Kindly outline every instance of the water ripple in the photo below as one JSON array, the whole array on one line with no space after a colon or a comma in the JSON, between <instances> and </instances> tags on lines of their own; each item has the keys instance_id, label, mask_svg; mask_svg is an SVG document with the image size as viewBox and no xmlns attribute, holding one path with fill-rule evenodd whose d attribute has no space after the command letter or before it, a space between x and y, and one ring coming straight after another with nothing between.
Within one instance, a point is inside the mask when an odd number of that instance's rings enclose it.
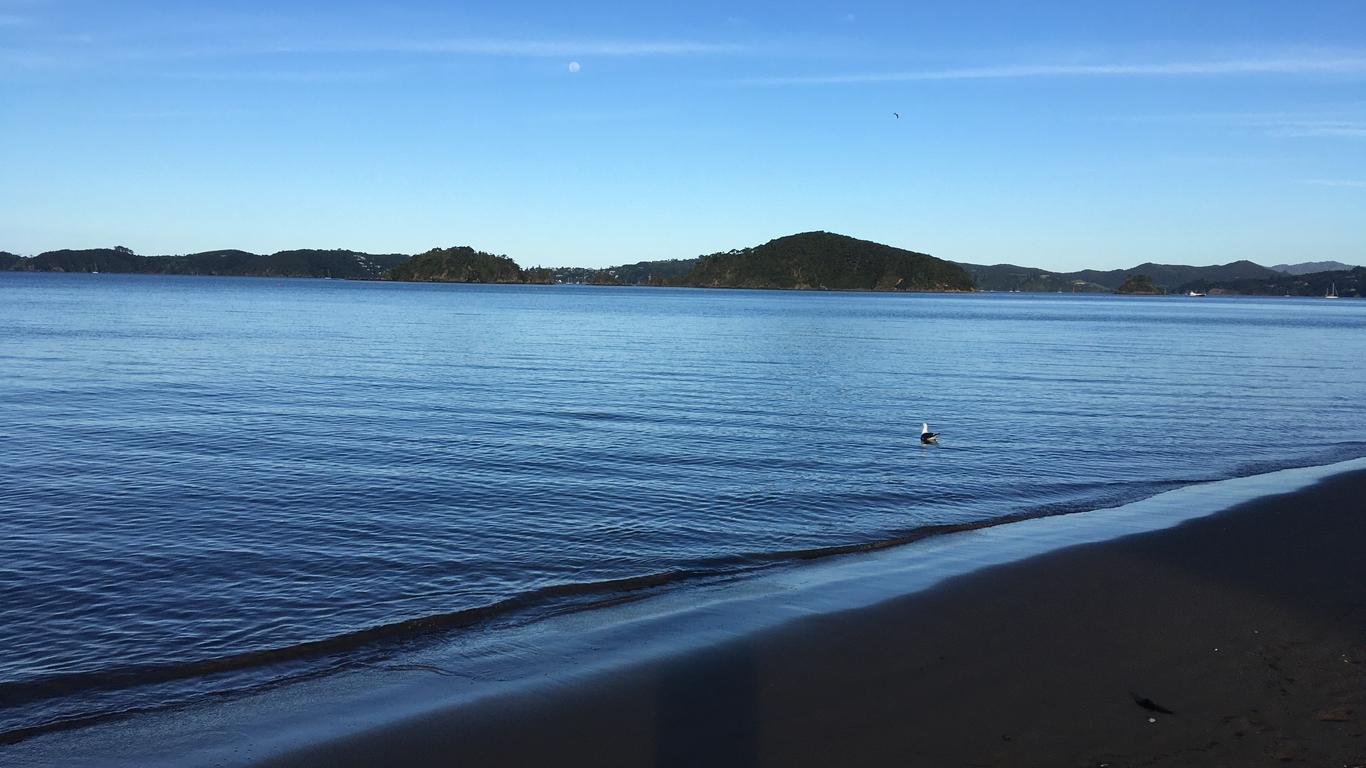
<instances>
[{"instance_id":1,"label":"water ripple","mask_svg":"<svg viewBox=\"0 0 1366 768\"><path fill-rule=\"evenodd\" d=\"M285 281L0 273L0 463L0 733L14 739L58 725L324 671L384 655L426 633L494 625L649 591L1024 516L1084 511L1149 495L1171 486L1366 454L1359 362L1366 345L1366 304L1301 300L1140 301L1107 297L925 296L355 284ZM920 421L944 433L940 447L918 445Z\"/></svg>"}]
</instances>

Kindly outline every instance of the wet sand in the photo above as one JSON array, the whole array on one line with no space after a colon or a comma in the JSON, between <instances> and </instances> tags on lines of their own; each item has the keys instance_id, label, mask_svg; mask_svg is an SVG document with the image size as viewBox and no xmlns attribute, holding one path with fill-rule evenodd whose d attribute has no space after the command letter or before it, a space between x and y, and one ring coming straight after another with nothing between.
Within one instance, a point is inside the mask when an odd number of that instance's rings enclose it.
<instances>
[{"instance_id":1,"label":"wet sand","mask_svg":"<svg viewBox=\"0 0 1366 768\"><path fill-rule=\"evenodd\" d=\"M1366 471L1335 477L1300 492L1270 497L1166 530L1072 548L955 578L931 590L865 609L815 616L706 650L646 663L583 684L549 683L540 690L430 714L293 752L268 763L276 766L619 765L1212 766L1279 765L1366 766ZM1138 700L1172 711L1168 714L1143 707Z\"/></svg>"}]
</instances>

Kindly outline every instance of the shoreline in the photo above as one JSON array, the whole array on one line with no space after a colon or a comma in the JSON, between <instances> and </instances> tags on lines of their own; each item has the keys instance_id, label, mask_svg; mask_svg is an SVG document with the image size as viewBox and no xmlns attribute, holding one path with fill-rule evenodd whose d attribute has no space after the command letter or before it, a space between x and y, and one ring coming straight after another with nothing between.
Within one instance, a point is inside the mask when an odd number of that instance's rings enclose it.
<instances>
[{"instance_id":1,"label":"shoreline","mask_svg":"<svg viewBox=\"0 0 1366 768\"><path fill-rule=\"evenodd\" d=\"M281 280L331 280L340 282L416 285L504 286L523 287L533 286L558 287L678 289L716 291L750 291L831 294L899 294L969 296L991 294L1010 294L1036 296L1118 296L1148 298L1189 298L1186 293L1175 291L1157 293L1105 291L1050 291L983 289L962 290L944 289L880 289L804 287L679 285L660 285L645 283L578 283L491 281L402 280L379 277L334 277L311 275L217 274L156 272L87 272L77 271L0 269L0 273L62 275L106 275L148 277L243 278ZM1258 299L1323 299L1319 294L1245 293L1218 292L1206 296L1211 298ZM1362 297L1348 295L1340 298L1353 299Z\"/></svg>"},{"instance_id":2,"label":"shoreline","mask_svg":"<svg viewBox=\"0 0 1366 768\"><path fill-rule=\"evenodd\" d=\"M538 732L551 733L568 721L590 730L643 709L641 682L675 674L707 682L678 692L689 706L675 706L667 720L692 721L719 707L735 714L777 685L799 680L837 660L844 670L822 684L847 693L838 681L896 669L904 660L899 654L862 660L862 650L886 641L878 627L900 626L908 649L923 641L907 604L938 603L940 611L978 621L978 633L989 636L1019 623L991 593L1016 588L1011 569L1061 569L1089 582L1107 575L1091 566L1058 566L1076 553L1118 547L1132 540L1181 541L1189 526L1243 518L1248 509L1289 504L1318 492L1312 482L1346 483L1366 498L1366 458L1342 463L1188 486L1118 508L1029 520L922 540L914 545L845 557L731 584L653 596L637 602L559 617L511 636L460 638L429 652L401 655L398 662L219 703L196 705L34 738L0 750L36 764L81 764L73 755L104 754L98 764L326 765L386 743L374 760L390 753L395 738L407 745L406 763L421 765L425 748L450 756L479 743L487 746L474 763L528 761L506 723L539 718ZM644 753L601 753L574 739L540 755L580 755L581 762L639 764ZM1069 599L1045 590L1029 602L1048 610L1098 600L1094 591ZM749 718L758 733L784 729L789 718L759 706ZM807 701L811 712L857 710L862 703L822 691L820 702ZM954 648L983 640L960 628ZM1365 543L1360 536L1329 541L1339 549ZM652 731L638 722L630 733L637 744ZM822 644L804 663L792 649ZM673 688L654 692L651 701L674 701ZM675 727L662 721L651 726L658 738ZM1142 694L1181 712L1156 690ZM924 688L925 678L904 680L907 690ZM927 617L940 635L955 628L935 625L937 612ZM442 742L448 733L462 733L459 745ZM964 583L979 583L978 593L961 593ZM862 733L859 741L879 742L879 733ZM756 743L757 754L772 755L774 747ZM995 692L992 697L1014 699L1020 692ZM1054 633L1072 620L1058 616ZM690 726L699 741L708 729ZM778 762L802 762L795 752ZM799 689L782 698L802 700ZM735 667L737 652L749 661ZM1107 617L1121 624L1132 616ZM1081 626L1101 625L1095 617Z\"/></svg>"},{"instance_id":3,"label":"shoreline","mask_svg":"<svg viewBox=\"0 0 1366 768\"><path fill-rule=\"evenodd\" d=\"M1366 470L1356 470L1296 491L1260 499L1170 528L1080 545L956 577L928 590L865 608L821 614L695 652L638 664L584 685L550 685L483 704L435 711L265 760L267 766L469 763L483 765L761 765L1216 765L1286 763L1357 766L1366 756L1366 564L1360 554L1366 541Z\"/></svg>"}]
</instances>

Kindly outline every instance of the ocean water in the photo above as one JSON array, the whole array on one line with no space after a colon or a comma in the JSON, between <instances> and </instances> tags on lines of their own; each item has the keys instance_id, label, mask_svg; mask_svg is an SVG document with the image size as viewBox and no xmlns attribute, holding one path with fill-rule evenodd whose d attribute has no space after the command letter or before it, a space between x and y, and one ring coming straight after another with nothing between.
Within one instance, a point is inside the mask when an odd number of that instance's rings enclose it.
<instances>
[{"instance_id":1,"label":"ocean water","mask_svg":"<svg viewBox=\"0 0 1366 768\"><path fill-rule=\"evenodd\" d=\"M780 568L799 568L810 558L915 538L950 526L1099 509L1199 482L1366 456L1366 301L1274 298L1160 298L1020 294L932 295L392 284L342 281L0 273L0 743L136 711L222 696L385 659L451 633L491 633L550 615ZM943 434L938 447L918 444L921 421Z\"/></svg>"}]
</instances>

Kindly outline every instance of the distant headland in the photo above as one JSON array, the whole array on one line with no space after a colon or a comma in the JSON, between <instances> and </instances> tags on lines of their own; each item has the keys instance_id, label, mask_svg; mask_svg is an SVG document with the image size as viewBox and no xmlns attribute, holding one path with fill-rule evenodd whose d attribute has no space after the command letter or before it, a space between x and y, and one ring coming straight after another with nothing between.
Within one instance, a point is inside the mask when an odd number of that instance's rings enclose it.
<instances>
[{"instance_id":1,"label":"distant headland","mask_svg":"<svg viewBox=\"0 0 1366 768\"><path fill-rule=\"evenodd\" d=\"M125 247L48 251L28 258L0 250L0 271L82 272L233 276L296 277L462 283L631 285L808 290L1064 292L1155 294L1176 293L1321 296L1334 285L1339 295L1353 298L1366 292L1366 269L1336 262L1312 262L1265 267L1246 260L1208 267L1145 263L1129 269L1057 272L1008 264L986 265L948 261L923 253L828 232L814 231L777 238L761 245L688 258L639 262L602 269L575 267L522 267L507 255L496 255L465 246L433 249L420 254L374 254L348 250L297 249L262 255L240 250L218 250L182 255L143 256Z\"/></svg>"}]
</instances>

